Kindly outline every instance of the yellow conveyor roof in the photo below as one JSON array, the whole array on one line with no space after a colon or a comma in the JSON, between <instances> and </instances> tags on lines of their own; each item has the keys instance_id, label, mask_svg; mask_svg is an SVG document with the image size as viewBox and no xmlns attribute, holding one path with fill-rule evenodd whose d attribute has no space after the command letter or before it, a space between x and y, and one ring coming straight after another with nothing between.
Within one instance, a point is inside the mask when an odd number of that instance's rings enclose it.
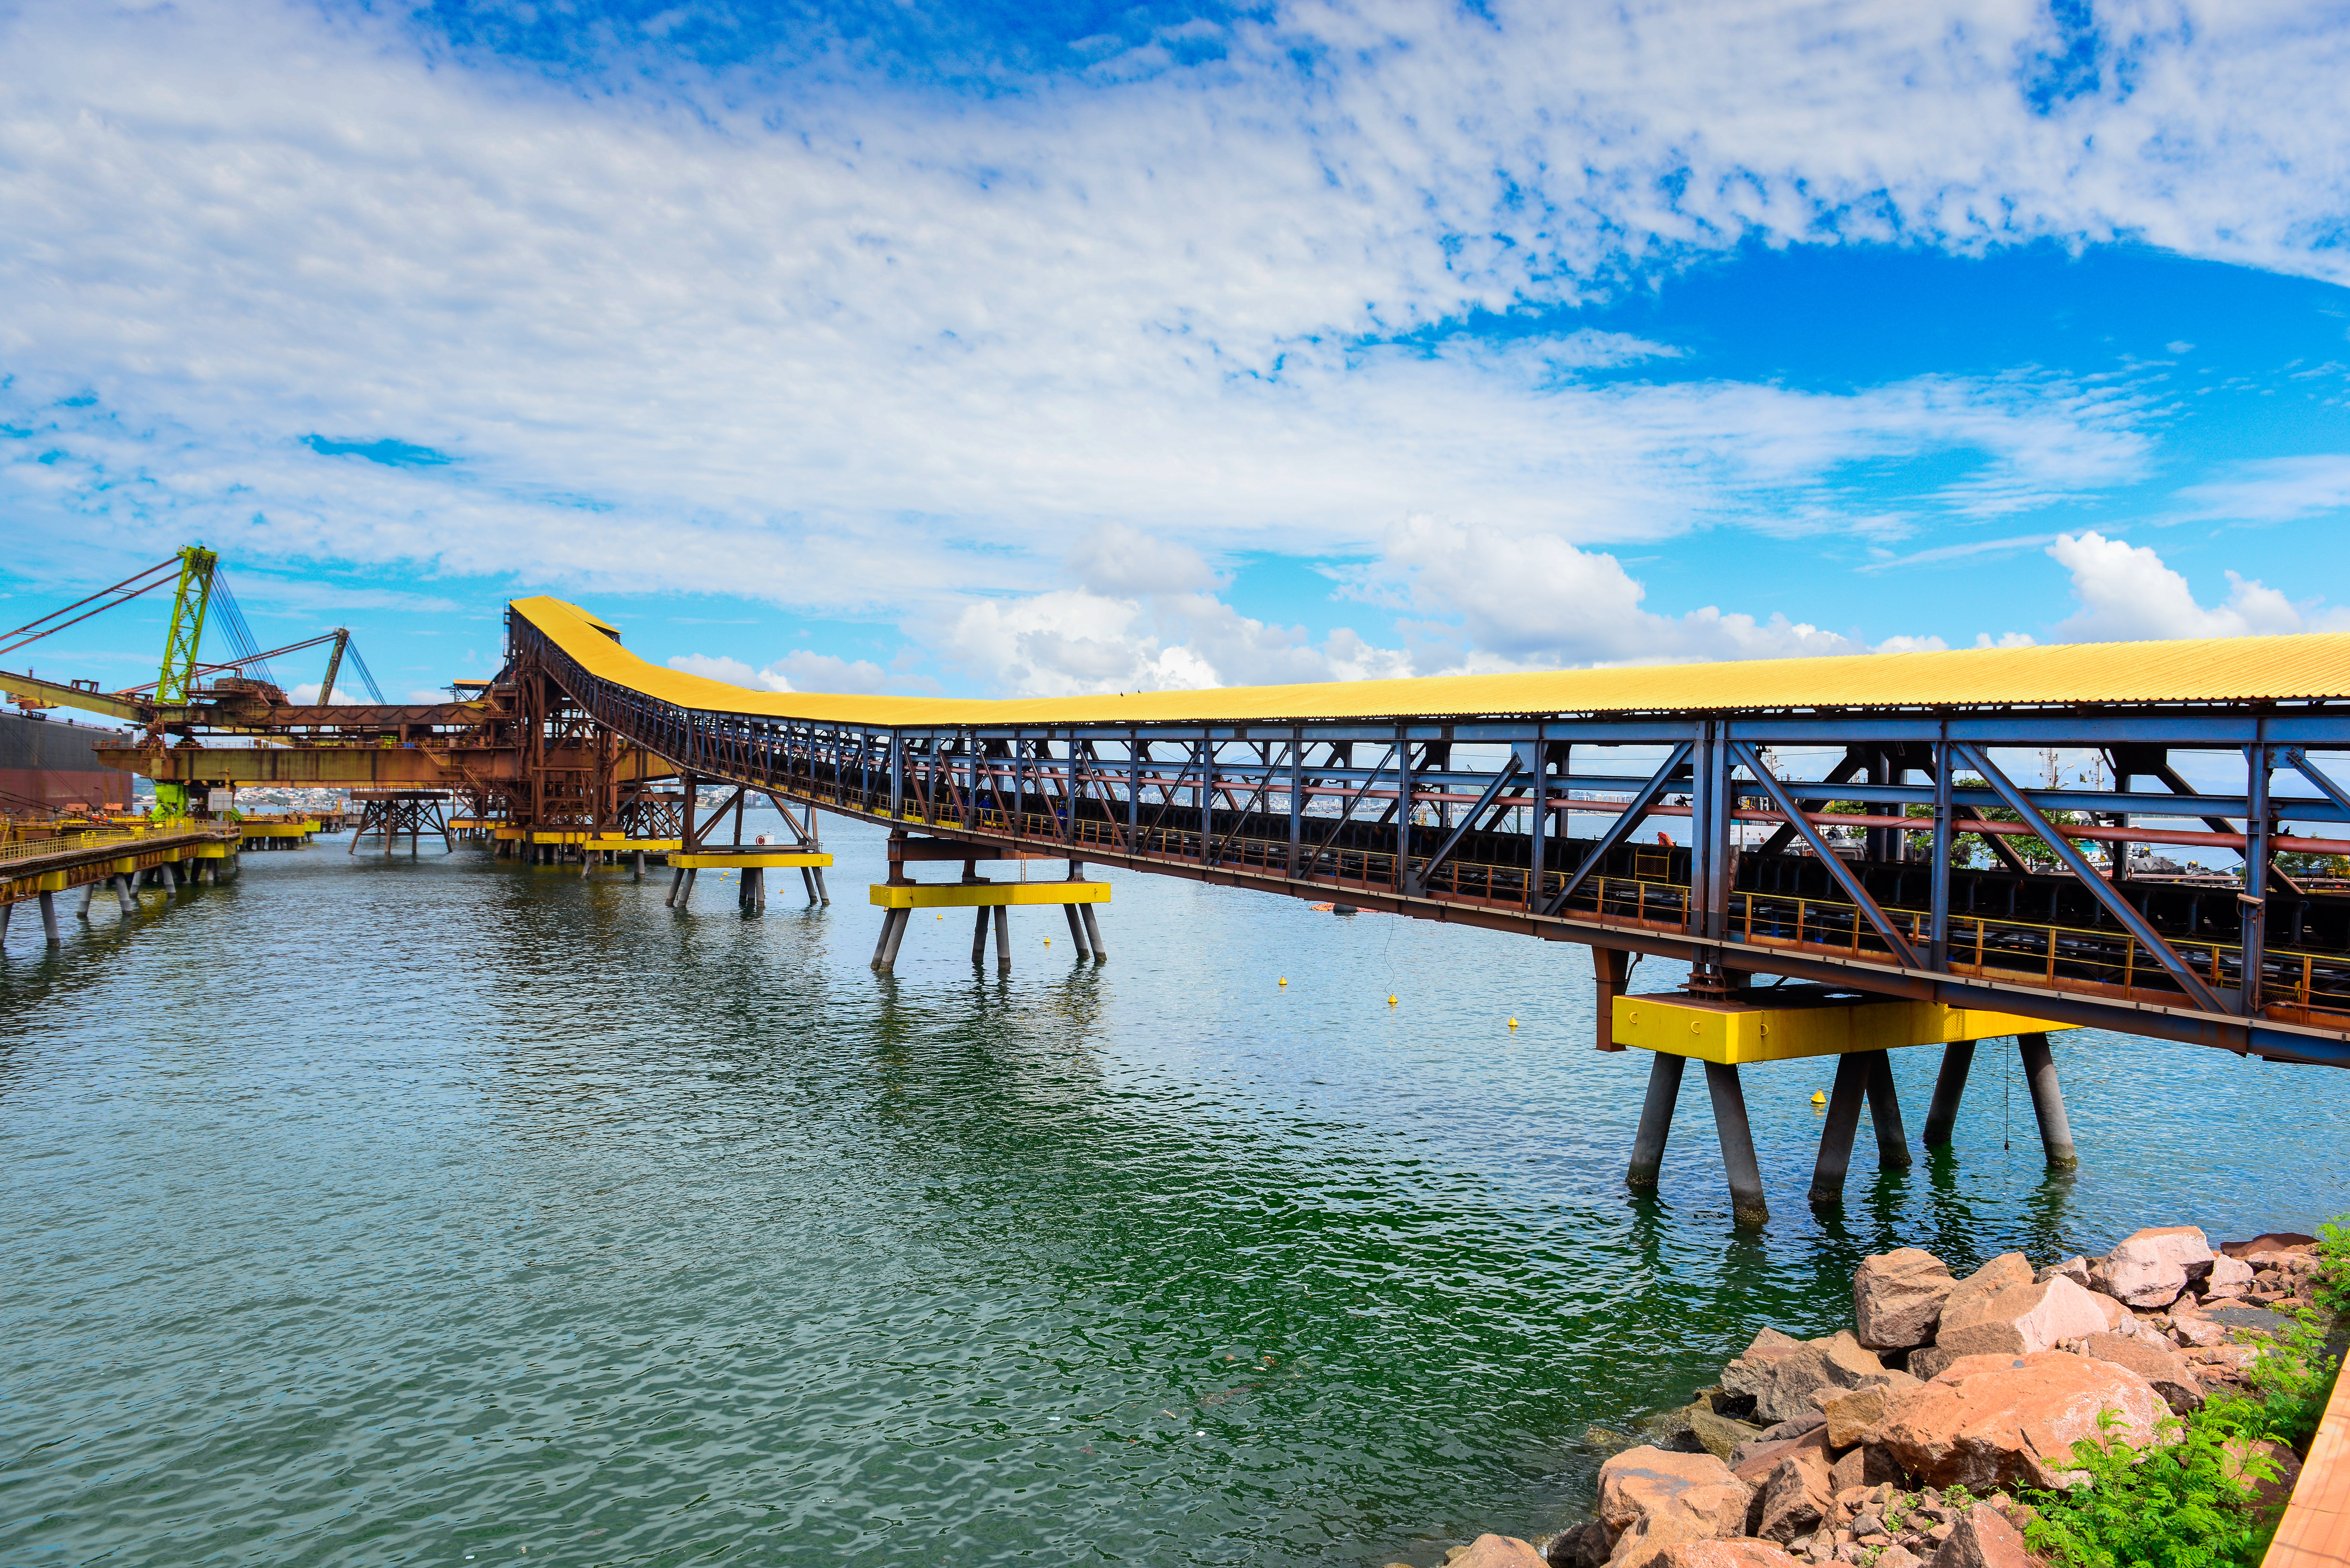
<instances>
[{"instance_id":1,"label":"yellow conveyor roof","mask_svg":"<svg viewBox=\"0 0 2350 1568\"><path fill-rule=\"evenodd\" d=\"M511 607L592 674L680 707L757 716L888 726L1262 722L1326 720L1915 708L1935 709L2113 703L2205 703L2350 698L2350 634L2318 634L1959 650L1110 694L1060 699L982 700L768 692L653 665L620 646L616 630L586 611L551 597L512 600Z\"/></svg>"}]
</instances>

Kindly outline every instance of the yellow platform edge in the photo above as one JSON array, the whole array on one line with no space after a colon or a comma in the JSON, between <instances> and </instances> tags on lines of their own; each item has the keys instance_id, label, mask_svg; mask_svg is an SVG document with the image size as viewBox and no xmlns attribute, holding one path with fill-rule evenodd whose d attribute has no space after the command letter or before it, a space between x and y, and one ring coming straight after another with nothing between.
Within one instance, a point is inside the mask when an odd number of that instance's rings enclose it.
<instances>
[{"instance_id":1,"label":"yellow platform edge","mask_svg":"<svg viewBox=\"0 0 2350 1568\"><path fill-rule=\"evenodd\" d=\"M691 869L828 867L834 864L831 854L785 851L740 853L703 851L672 854L668 863L674 867Z\"/></svg>"},{"instance_id":2,"label":"yellow platform edge","mask_svg":"<svg viewBox=\"0 0 2350 1568\"><path fill-rule=\"evenodd\" d=\"M883 884L870 884L870 903L887 909L947 908L1103 903L1110 902L1111 888L1107 882L1078 881Z\"/></svg>"},{"instance_id":3,"label":"yellow platform edge","mask_svg":"<svg viewBox=\"0 0 2350 1568\"><path fill-rule=\"evenodd\" d=\"M1734 1065L2059 1031L2074 1027L2015 1013L1899 999L1789 1008L1710 1004L1666 995L1627 995L1616 999L1610 1037L1619 1045Z\"/></svg>"}]
</instances>

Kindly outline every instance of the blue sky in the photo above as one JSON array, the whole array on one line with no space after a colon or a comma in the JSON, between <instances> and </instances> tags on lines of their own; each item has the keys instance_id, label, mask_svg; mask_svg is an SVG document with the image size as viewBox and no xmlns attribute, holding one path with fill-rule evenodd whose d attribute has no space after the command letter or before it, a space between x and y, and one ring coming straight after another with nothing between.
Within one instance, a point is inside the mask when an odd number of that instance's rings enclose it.
<instances>
[{"instance_id":1,"label":"blue sky","mask_svg":"<svg viewBox=\"0 0 2350 1568\"><path fill-rule=\"evenodd\" d=\"M549 591L591 604L647 655L747 682L813 690L1029 693L2011 642L2350 628L2350 140L2338 112L2350 21L2338 5L1722 4L1599 7L212 4L97 7L34 0L0 12L0 582L12 624L199 537L223 551L255 630L283 642L346 623L397 694L490 671L505 597ZM39 668L130 681L151 671L161 619L134 610L40 647Z\"/></svg>"}]
</instances>

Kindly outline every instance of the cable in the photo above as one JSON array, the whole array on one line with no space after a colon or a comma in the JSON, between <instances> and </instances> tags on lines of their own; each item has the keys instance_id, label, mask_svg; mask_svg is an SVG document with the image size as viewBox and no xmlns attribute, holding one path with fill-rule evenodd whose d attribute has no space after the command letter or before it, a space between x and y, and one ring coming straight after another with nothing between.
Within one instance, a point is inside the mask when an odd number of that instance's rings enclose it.
<instances>
[{"instance_id":1,"label":"cable","mask_svg":"<svg viewBox=\"0 0 2350 1568\"><path fill-rule=\"evenodd\" d=\"M247 679L256 679L273 685L279 684L265 660L261 658L259 647L226 580L225 574L216 566L213 577L212 593L214 603L211 613L217 615L237 657L235 660Z\"/></svg>"},{"instance_id":2,"label":"cable","mask_svg":"<svg viewBox=\"0 0 2350 1568\"><path fill-rule=\"evenodd\" d=\"M355 667L364 686L377 706L386 705L386 700L360 654L354 639L346 645L346 656Z\"/></svg>"}]
</instances>

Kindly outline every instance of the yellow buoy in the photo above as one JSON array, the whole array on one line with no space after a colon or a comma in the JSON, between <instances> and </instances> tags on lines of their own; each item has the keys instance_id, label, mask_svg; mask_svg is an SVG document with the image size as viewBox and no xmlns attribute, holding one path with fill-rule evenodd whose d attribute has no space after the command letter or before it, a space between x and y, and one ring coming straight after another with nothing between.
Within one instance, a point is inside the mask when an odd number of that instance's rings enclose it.
<instances>
[{"instance_id":1,"label":"yellow buoy","mask_svg":"<svg viewBox=\"0 0 2350 1568\"><path fill-rule=\"evenodd\" d=\"M1278 981L1279 986L1285 987L1287 983L1286 977L1281 977Z\"/></svg>"},{"instance_id":2,"label":"yellow buoy","mask_svg":"<svg viewBox=\"0 0 2350 1568\"><path fill-rule=\"evenodd\" d=\"M1051 945L1051 939L1048 937L1044 940L1044 945L1047 946Z\"/></svg>"},{"instance_id":3,"label":"yellow buoy","mask_svg":"<svg viewBox=\"0 0 2350 1568\"><path fill-rule=\"evenodd\" d=\"M1815 1091L1812 1098L1812 1103L1815 1106L1825 1105L1827 1101L1827 1096L1825 1091Z\"/></svg>"},{"instance_id":4,"label":"yellow buoy","mask_svg":"<svg viewBox=\"0 0 2350 1568\"><path fill-rule=\"evenodd\" d=\"M1388 1004L1391 1007L1397 1006L1397 997L1392 994L1388 999Z\"/></svg>"},{"instance_id":5,"label":"yellow buoy","mask_svg":"<svg viewBox=\"0 0 2350 1568\"><path fill-rule=\"evenodd\" d=\"M1508 1019L1508 1027L1514 1031L1518 1026L1518 1022L1513 1016Z\"/></svg>"}]
</instances>

